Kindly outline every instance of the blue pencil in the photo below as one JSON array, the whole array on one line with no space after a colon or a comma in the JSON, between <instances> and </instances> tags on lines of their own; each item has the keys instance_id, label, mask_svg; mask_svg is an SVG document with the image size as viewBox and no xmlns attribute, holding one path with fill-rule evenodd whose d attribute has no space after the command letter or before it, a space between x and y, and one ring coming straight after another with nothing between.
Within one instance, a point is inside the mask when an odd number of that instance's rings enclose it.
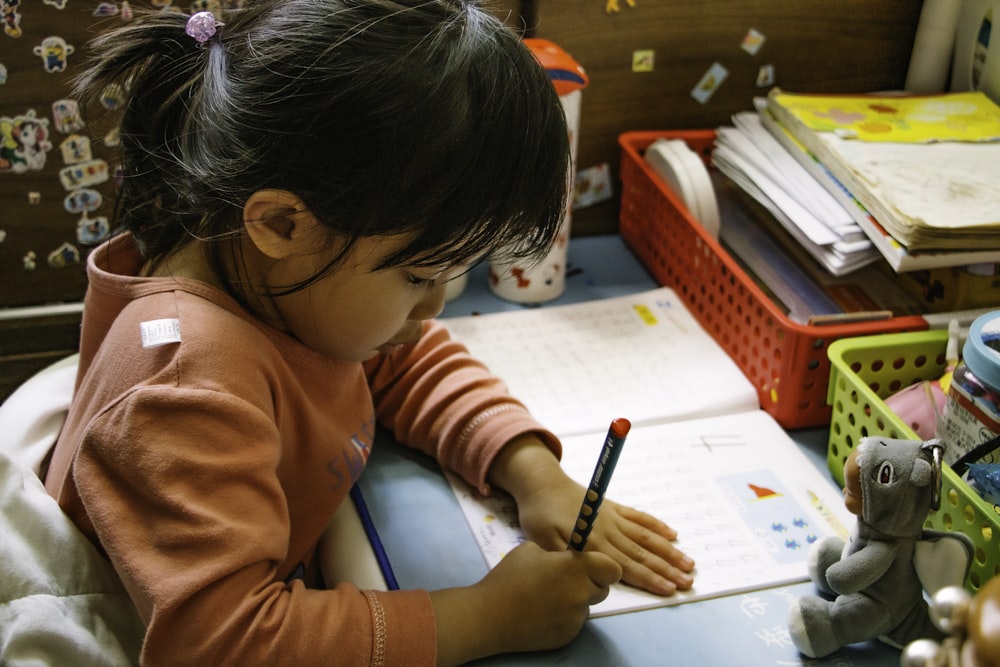
<instances>
[{"instance_id":1,"label":"blue pencil","mask_svg":"<svg viewBox=\"0 0 1000 667\"><path fill-rule=\"evenodd\" d=\"M567 548L583 551L605 494L631 425L627 419L617 417L611 424L582 504Z\"/></svg>"},{"instance_id":2,"label":"blue pencil","mask_svg":"<svg viewBox=\"0 0 1000 667\"><path fill-rule=\"evenodd\" d=\"M387 586L388 590L398 590L399 586L384 546L377 531L369 510L358 485L354 484L351 488L349 493L355 504L359 518L368 537L379 567Z\"/></svg>"}]
</instances>

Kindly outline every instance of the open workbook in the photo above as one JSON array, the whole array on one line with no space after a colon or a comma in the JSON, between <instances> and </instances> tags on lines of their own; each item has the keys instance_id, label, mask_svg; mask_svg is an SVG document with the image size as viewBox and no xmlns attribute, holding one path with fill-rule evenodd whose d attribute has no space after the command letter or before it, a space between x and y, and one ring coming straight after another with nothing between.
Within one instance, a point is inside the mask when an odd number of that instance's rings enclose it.
<instances>
[{"instance_id":1,"label":"open workbook","mask_svg":"<svg viewBox=\"0 0 1000 667\"><path fill-rule=\"evenodd\" d=\"M662 288L633 295L572 305L445 319L448 329L509 386L512 393L563 440L563 468L584 486L588 484L611 420L622 416L633 423L608 491L608 498L637 507L662 519L678 531L677 545L697 562L693 590L664 598L622 585L615 586L607 600L591 608L594 616L668 605L807 580L806 560L812 543L828 534L844 534L853 521L830 477L818 471L770 415L759 409L754 388L727 354L696 321L671 289ZM459 478L449 475L450 483L486 561L491 568L523 539L512 499L503 495L483 497Z\"/></svg>"}]
</instances>

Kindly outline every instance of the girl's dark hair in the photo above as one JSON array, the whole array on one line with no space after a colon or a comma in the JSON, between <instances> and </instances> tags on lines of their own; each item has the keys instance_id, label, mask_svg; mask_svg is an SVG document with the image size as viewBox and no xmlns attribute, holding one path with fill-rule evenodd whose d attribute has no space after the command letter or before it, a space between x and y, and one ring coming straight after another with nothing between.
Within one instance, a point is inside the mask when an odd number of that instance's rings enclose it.
<instances>
[{"instance_id":1,"label":"girl's dark hair","mask_svg":"<svg viewBox=\"0 0 1000 667\"><path fill-rule=\"evenodd\" d=\"M463 0L257 0L220 17L224 24L204 45L185 34L186 15L168 11L142 15L92 41L92 66L77 82L78 96L92 104L111 83L126 90L119 113L123 173L115 214L116 231L131 231L146 258L155 261L194 238L214 239L240 232L243 202L256 190L274 188L294 192L327 227L351 240L370 235L413 234L413 241L383 265L429 265L469 261L502 249L518 257L542 257L553 243L566 206L569 151L563 110L547 75L515 33L474 2Z\"/></svg>"}]
</instances>

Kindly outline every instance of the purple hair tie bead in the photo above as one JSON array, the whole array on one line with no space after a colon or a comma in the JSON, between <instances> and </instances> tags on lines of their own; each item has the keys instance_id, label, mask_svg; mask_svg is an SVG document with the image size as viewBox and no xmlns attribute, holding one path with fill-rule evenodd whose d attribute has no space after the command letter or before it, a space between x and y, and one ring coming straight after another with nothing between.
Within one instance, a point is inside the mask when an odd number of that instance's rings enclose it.
<instances>
[{"instance_id":1,"label":"purple hair tie bead","mask_svg":"<svg viewBox=\"0 0 1000 667\"><path fill-rule=\"evenodd\" d=\"M217 28L225 24L217 21L215 16L212 12L206 11L200 11L190 16L186 25L185 32L199 43L204 43L215 35Z\"/></svg>"}]
</instances>

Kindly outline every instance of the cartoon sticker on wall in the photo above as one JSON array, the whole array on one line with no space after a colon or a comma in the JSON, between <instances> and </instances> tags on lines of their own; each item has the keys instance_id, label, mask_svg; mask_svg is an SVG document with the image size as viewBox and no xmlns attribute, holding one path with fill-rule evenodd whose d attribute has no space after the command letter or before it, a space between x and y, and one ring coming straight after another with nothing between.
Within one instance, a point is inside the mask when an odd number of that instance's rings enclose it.
<instances>
[{"instance_id":1,"label":"cartoon sticker on wall","mask_svg":"<svg viewBox=\"0 0 1000 667\"><path fill-rule=\"evenodd\" d=\"M20 0L2 0L2 13L4 25L4 32L9 36L15 38L21 37L23 31L20 27L21 15L18 10L20 5Z\"/></svg>"},{"instance_id":2,"label":"cartoon sticker on wall","mask_svg":"<svg viewBox=\"0 0 1000 667\"><path fill-rule=\"evenodd\" d=\"M110 225L106 216L98 216L91 218L85 215L78 220L77 227L77 239L82 245L89 246L95 246L107 239L110 235Z\"/></svg>"},{"instance_id":3,"label":"cartoon sticker on wall","mask_svg":"<svg viewBox=\"0 0 1000 667\"><path fill-rule=\"evenodd\" d=\"M60 150L65 164L69 165L91 160L94 158L91 150L90 140L87 136L78 134L70 135L60 143Z\"/></svg>"},{"instance_id":4,"label":"cartoon sticker on wall","mask_svg":"<svg viewBox=\"0 0 1000 667\"><path fill-rule=\"evenodd\" d=\"M83 214L95 211L103 205L103 196L98 190L89 188L82 188L70 192L64 199L64 208L68 213L75 214Z\"/></svg>"},{"instance_id":5,"label":"cartoon sticker on wall","mask_svg":"<svg viewBox=\"0 0 1000 667\"><path fill-rule=\"evenodd\" d=\"M6 66L2 63L0 63L0 85L5 85L7 81L8 73Z\"/></svg>"},{"instance_id":6,"label":"cartoon sticker on wall","mask_svg":"<svg viewBox=\"0 0 1000 667\"><path fill-rule=\"evenodd\" d=\"M111 110L117 109L121 104L124 99L124 90L121 85L114 83L110 83L103 88L99 97L100 104L106 109Z\"/></svg>"},{"instance_id":7,"label":"cartoon sticker on wall","mask_svg":"<svg viewBox=\"0 0 1000 667\"><path fill-rule=\"evenodd\" d=\"M49 139L48 118L38 118L34 109L30 109L23 114L13 117L0 116L0 172L23 173L44 168L47 154L53 148Z\"/></svg>"},{"instance_id":8,"label":"cartoon sticker on wall","mask_svg":"<svg viewBox=\"0 0 1000 667\"><path fill-rule=\"evenodd\" d=\"M700 104L706 104L726 79L729 73L728 69L724 67L721 63L715 62L709 68L691 91L691 96L695 98Z\"/></svg>"},{"instance_id":9,"label":"cartoon sticker on wall","mask_svg":"<svg viewBox=\"0 0 1000 667\"><path fill-rule=\"evenodd\" d=\"M616 13L621 11L621 6L619 0L606 0L605 5L605 9L606 13ZM635 0L625 0L628 7L633 8L636 6Z\"/></svg>"},{"instance_id":10,"label":"cartoon sticker on wall","mask_svg":"<svg viewBox=\"0 0 1000 667\"><path fill-rule=\"evenodd\" d=\"M52 103L53 118L56 130L63 134L69 134L81 130L85 125L80 112L78 102L72 99L60 99Z\"/></svg>"},{"instance_id":11,"label":"cartoon sticker on wall","mask_svg":"<svg viewBox=\"0 0 1000 667\"><path fill-rule=\"evenodd\" d=\"M103 216L89 217L89 215L101 207L103 203L103 196L98 190L89 188L80 188L69 193L64 200L64 209L70 213L83 214L77 224L77 239L80 244L86 246L95 246L110 236L110 226L107 218Z\"/></svg>"},{"instance_id":12,"label":"cartoon sticker on wall","mask_svg":"<svg viewBox=\"0 0 1000 667\"><path fill-rule=\"evenodd\" d=\"M103 160L98 159L83 162L63 168L59 173L59 177L63 186L67 191L87 187L105 182L109 179L109 173L108 164Z\"/></svg>"},{"instance_id":13,"label":"cartoon sticker on wall","mask_svg":"<svg viewBox=\"0 0 1000 667\"><path fill-rule=\"evenodd\" d=\"M109 17L117 15L119 13L119 9L116 4L109 2L100 2L92 12L92 16L97 17Z\"/></svg>"},{"instance_id":14,"label":"cartoon sticker on wall","mask_svg":"<svg viewBox=\"0 0 1000 667\"><path fill-rule=\"evenodd\" d=\"M773 86L776 80L774 66L771 64L765 64L759 68L755 84L759 88Z\"/></svg>"},{"instance_id":15,"label":"cartoon sticker on wall","mask_svg":"<svg viewBox=\"0 0 1000 667\"><path fill-rule=\"evenodd\" d=\"M764 45L766 38L764 34L752 27L748 29L741 43L741 49L752 55L756 55Z\"/></svg>"},{"instance_id":16,"label":"cartoon sticker on wall","mask_svg":"<svg viewBox=\"0 0 1000 667\"><path fill-rule=\"evenodd\" d=\"M75 51L75 47L67 43L62 37L56 36L50 36L43 39L41 43L33 49L33 53L41 58L46 72L51 73L64 72L68 63L68 57Z\"/></svg>"},{"instance_id":17,"label":"cartoon sticker on wall","mask_svg":"<svg viewBox=\"0 0 1000 667\"><path fill-rule=\"evenodd\" d=\"M64 243L48 254L47 261L50 267L60 269L73 264L79 264L81 259L80 251L76 247L69 243Z\"/></svg>"}]
</instances>

